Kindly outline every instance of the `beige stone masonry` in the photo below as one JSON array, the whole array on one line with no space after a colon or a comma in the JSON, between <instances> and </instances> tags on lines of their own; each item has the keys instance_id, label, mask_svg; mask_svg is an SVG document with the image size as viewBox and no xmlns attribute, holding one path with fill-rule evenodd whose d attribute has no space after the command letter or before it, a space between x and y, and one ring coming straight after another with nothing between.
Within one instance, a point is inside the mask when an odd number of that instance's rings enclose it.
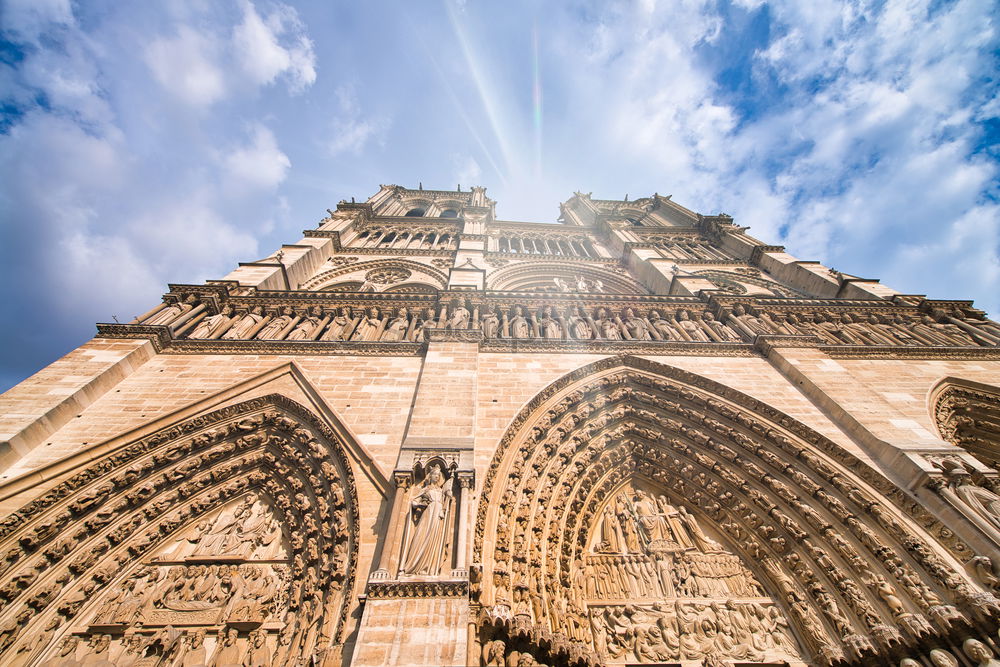
<instances>
[{"instance_id":1,"label":"beige stone masonry","mask_svg":"<svg viewBox=\"0 0 1000 667\"><path fill-rule=\"evenodd\" d=\"M41 445L44 439L55 432L149 360L154 354L152 344L147 341L93 339L0 396L0 472L6 469ZM0 474L0 482L7 476Z\"/></svg>"}]
</instances>

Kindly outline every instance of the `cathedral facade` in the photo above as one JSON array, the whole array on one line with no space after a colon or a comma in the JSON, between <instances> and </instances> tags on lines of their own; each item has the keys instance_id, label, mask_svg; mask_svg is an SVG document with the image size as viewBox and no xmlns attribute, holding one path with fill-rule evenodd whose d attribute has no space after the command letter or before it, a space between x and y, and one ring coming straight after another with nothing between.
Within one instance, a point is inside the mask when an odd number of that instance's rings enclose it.
<instances>
[{"instance_id":1,"label":"cathedral facade","mask_svg":"<svg viewBox=\"0 0 1000 667\"><path fill-rule=\"evenodd\" d=\"M620 202L577 193L560 206L559 225L498 220L484 188L442 191L383 186L364 203L342 202L298 241L206 284L172 284L159 305L127 324L99 324L96 337L0 397L0 665L321 666L479 665L517 667L826 665L981 666L1000 653L1000 327L967 301L930 300L800 259L750 236L727 215L699 215L661 195Z\"/></svg>"}]
</instances>

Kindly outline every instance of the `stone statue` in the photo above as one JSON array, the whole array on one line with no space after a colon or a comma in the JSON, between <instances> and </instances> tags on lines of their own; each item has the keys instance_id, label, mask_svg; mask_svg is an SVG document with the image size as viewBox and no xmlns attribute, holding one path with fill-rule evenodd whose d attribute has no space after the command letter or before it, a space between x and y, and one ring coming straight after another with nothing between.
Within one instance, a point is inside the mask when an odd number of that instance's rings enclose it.
<instances>
[{"instance_id":1,"label":"stone statue","mask_svg":"<svg viewBox=\"0 0 1000 667\"><path fill-rule=\"evenodd\" d=\"M963 644L963 652L975 663L977 667L1000 667L1000 661L994 658L993 652L982 642L974 638L967 638Z\"/></svg>"},{"instance_id":2,"label":"stone statue","mask_svg":"<svg viewBox=\"0 0 1000 667\"><path fill-rule=\"evenodd\" d=\"M260 306L255 306L245 315L222 336L222 339L231 340L246 339L252 330L263 321L264 317L263 308Z\"/></svg>"},{"instance_id":3,"label":"stone statue","mask_svg":"<svg viewBox=\"0 0 1000 667\"><path fill-rule=\"evenodd\" d=\"M279 315L267 323L258 333L255 338L259 340L271 340L276 339L283 330L292 320L294 316L294 312L291 307L286 306L282 308Z\"/></svg>"},{"instance_id":4,"label":"stone statue","mask_svg":"<svg viewBox=\"0 0 1000 667\"><path fill-rule=\"evenodd\" d=\"M929 655L930 661L934 667L959 667L959 661L949 652L942 649L932 649Z\"/></svg>"},{"instance_id":5,"label":"stone statue","mask_svg":"<svg viewBox=\"0 0 1000 667\"><path fill-rule=\"evenodd\" d=\"M55 616L50 619L46 625L40 632L34 633L18 649L6 664L9 667L25 667L41 653L48 645L54 632L60 625L61 621L59 616Z\"/></svg>"},{"instance_id":6,"label":"stone statue","mask_svg":"<svg viewBox=\"0 0 1000 667\"><path fill-rule=\"evenodd\" d=\"M270 651L266 644L267 635L264 630L259 629L250 634L250 645L246 655L242 663L242 667L269 667L272 665Z\"/></svg>"},{"instance_id":7,"label":"stone statue","mask_svg":"<svg viewBox=\"0 0 1000 667\"><path fill-rule=\"evenodd\" d=\"M498 334L499 330L500 319L495 309L489 309L481 316L481 328L486 339L496 338Z\"/></svg>"},{"instance_id":8,"label":"stone statue","mask_svg":"<svg viewBox=\"0 0 1000 667\"><path fill-rule=\"evenodd\" d=\"M594 319L595 323L602 338L609 340L622 340L622 334L620 329L616 322L611 318L603 307L599 307L596 312Z\"/></svg>"},{"instance_id":9,"label":"stone statue","mask_svg":"<svg viewBox=\"0 0 1000 667\"><path fill-rule=\"evenodd\" d=\"M183 302L175 302L157 312L146 320L143 324L152 325L168 325L178 318L192 309L197 302L197 298L193 295L189 295Z\"/></svg>"},{"instance_id":10,"label":"stone statue","mask_svg":"<svg viewBox=\"0 0 1000 667\"><path fill-rule=\"evenodd\" d=\"M400 307L395 317L389 321L382 336L382 341L391 342L396 342L405 341L410 323L408 311L406 307Z\"/></svg>"},{"instance_id":11,"label":"stone statue","mask_svg":"<svg viewBox=\"0 0 1000 667\"><path fill-rule=\"evenodd\" d=\"M243 667L239 648L237 644L238 636L238 630L235 628L229 628L227 632L225 629L219 630L219 639L212 660L212 667Z\"/></svg>"},{"instance_id":12,"label":"stone statue","mask_svg":"<svg viewBox=\"0 0 1000 667\"><path fill-rule=\"evenodd\" d=\"M680 340L681 338L671 325L668 320L662 318L661 314L656 310L651 310L649 316L650 324L660 335L663 340Z\"/></svg>"},{"instance_id":13,"label":"stone statue","mask_svg":"<svg viewBox=\"0 0 1000 667\"><path fill-rule=\"evenodd\" d=\"M531 337L531 333L530 324L524 316L523 308L515 305L511 320L509 322L510 334L512 338L527 338Z\"/></svg>"},{"instance_id":14,"label":"stone statue","mask_svg":"<svg viewBox=\"0 0 1000 667\"><path fill-rule=\"evenodd\" d=\"M642 319L637 317L632 308L626 308L623 314L622 324L632 340L651 340L652 336L647 329L646 324Z\"/></svg>"},{"instance_id":15,"label":"stone statue","mask_svg":"<svg viewBox=\"0 0 1000 667\"><path fill-rule=\"evenodd\" d=\"M205 631L203 630L193 631L188 633L186 649L179 663L179 667L204 667L207 663L207 650L204 645Z\"/></svg>"},{"instance_id":16,"label":"stone statue","mask_svg":"<svg viewBox=\"0 0 1000 667\"><path fill-rule=\"evenodd\" d=\"M351 339L353 341L367 341L374 340L379 326L381 322L379 309L373 306L368 308L367 312L361 319L357 326Z\"/></svg>"},{"instance_id":17,"label":"stone statue","mask_svg":"<svg viewBox=\"0 0 1000 667\"><path fill-rule=\"evenodd\" d=\"M323 317L323 313L321 308L317 306L310 306L306 313L287 336L284 340L307 340L314 334L316 329Z\"/></svg>"},{"instance_id":18,"label":"stone statue","mask_svg":"<svg viewBox=\"0 0 1000 667\"><path fill-rule=\"evenodd\" d=\"M731 328L715 319L712 313L705 310L702 314L702 321L715 333L722 342L739 342L740 338Z\"/></svg>"},{"instance_id":19,"label":"stone statue","mask_svg":"<svg viewBox=\"0 0 1000 667\"><path fill-rule=\"evenodd\" d=\"M678 324L692 341L705 342L709 341L709 338L705 331L694 321L692 321L687 310L680 310L677 319Z\"/></svg>"},{"instance_id":20,"label":"stone statue","mask_svg":"<svg viewBox=\"0 0 1000 667\"><path fill-rule=\"evenodd\" d=\"M39 667L77 667L81 663L74 658L79 644L79 638L71 635L63 638L60 644L56 655L42 662Z\"/></svg>"},{"instance_id":21,"label":"stone statue","mask_svg":"<svg viewBox=\"0 0 1000 667\"><path fill-rule=\"evenodd\" d=\"M564 319L571 335L574 339L581 340L588 340L593 338L593 332L589 324L585 318L581 309L576 307L575 311L572 307L567 307L566 311L567 315Z\"/></svg>"},{"instance_id":22,"label":"stone statue","mask_svg":"<svg viewBox=\"0 0 1000 667\"><path fill-rule=\"evenodd\" d=\"M210 337L218 328L228 322L233 313L232 307L227 304L221 310L218 314L206 317L204 317L187 337L195 339L202 339Z\"/></svg>"},{"instance_id":23,"label":"stone statue","mask_svg":"<svg viewBox=\"0 0 1000 667\"><path fill-rule=\"evenodd\" d=\"M106 634L93 635L90 646L90 650L84 657L81 663L84 667L114 667L113 663L109 660L111 641L111 636Z\"/></svg>"},{"instance_id":24,"label":"stone statue","mask_svg":"<svg viewBox=\"0 0 1000 667\"><path fill-rule=\"evenodd\" d=\"M459 301L455 301L452 310L450 318L448 320L448 328L454 330L463 330L468 328L470 313L468 309Z\"/></svg>"},{"instance_id":25,"label":"stone statue","mask_svg":"<svg viewBox=\"0 0 1000 667\"><path fill-rule=\"evenodd\" d=\"M415 494L410 503L411 521L411 534L407 544L406 556L401 571L402 575L437 575L440 571L444 545L447 535L449 514L452 497L452 492L447 486L447 481L439 463L435 462L429 468L423 483L415 490Z\"/></svg>"},{"instance_id":26,"label":"stone statue","mask_svg":"<svg viewBox=\"0 0 1000 667\"><path fill-rule=\"evenodd\" d=\"M338 314L332 319L320 340L325 341L336 341L345 340L345 333L353 320L351 309L345 306L340 308Z\"/></svg>"},{"instance_id":27,"label":"stone statue","mask_svg":"<svg viewBox=\"0 0 1000 667\"><path fill-rule=\"evenodd\" d=\"M541 337L552 339L558 339L562 337L562 329L558 321L553 317L551 307L547 305L541 309L538 321L539 332Z\"/></svg>"}]
</instances>

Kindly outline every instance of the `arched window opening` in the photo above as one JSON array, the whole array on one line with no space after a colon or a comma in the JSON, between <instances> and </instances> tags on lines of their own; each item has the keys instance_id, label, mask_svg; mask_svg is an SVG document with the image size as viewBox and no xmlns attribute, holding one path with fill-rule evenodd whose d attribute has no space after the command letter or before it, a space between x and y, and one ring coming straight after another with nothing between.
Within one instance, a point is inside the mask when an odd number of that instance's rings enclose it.
<instances>
[{"instance_id":1,"label":"arched window opening","mask_svg":"<svg viewBox=\"0 0 1000 667\"><path fill-rule=\"evenodd\" d=\"M442 211L439 217L442 218L458 218L458 212L454 209L449 208Z\"/></svg>"},{"instance_id":2,"label":"arched window opening","mask_svg":"<svg viewBox=\"0 0 1000 667\"><path fill-rule=\"evenodd\" d=\"M425 208L413 208L406 212L405 217L421 217L425 215Z\"/></svg>"}]
</instances>

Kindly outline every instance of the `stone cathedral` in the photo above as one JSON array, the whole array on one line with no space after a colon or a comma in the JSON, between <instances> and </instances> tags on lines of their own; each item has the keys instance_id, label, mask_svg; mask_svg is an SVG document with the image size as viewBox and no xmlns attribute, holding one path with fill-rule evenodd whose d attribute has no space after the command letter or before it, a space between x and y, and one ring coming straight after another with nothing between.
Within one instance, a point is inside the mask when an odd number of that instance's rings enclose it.
<instances>
[{"instance_id":1,"label":"stone cathedral","mask_svg":"<svg viewBox=\"0 0 1000 667\"><path fill-rule=\"evenodd\" d=\"M603 200L578 192L559 207L558 224L502 221L483 187L442 191L391 185L361 203L343 202L294 243L206 284L172 284L160 304L127 324L98 324L96 337L0 397L0 664L7 666L315 667L432 665L501 667L898 665L902 667L997 667L1000 647L1000 326L966 300L931 300L804 260L756 239L727 215L700 215L658 194L636 200Z\"/></svg>"}]
</instances>

